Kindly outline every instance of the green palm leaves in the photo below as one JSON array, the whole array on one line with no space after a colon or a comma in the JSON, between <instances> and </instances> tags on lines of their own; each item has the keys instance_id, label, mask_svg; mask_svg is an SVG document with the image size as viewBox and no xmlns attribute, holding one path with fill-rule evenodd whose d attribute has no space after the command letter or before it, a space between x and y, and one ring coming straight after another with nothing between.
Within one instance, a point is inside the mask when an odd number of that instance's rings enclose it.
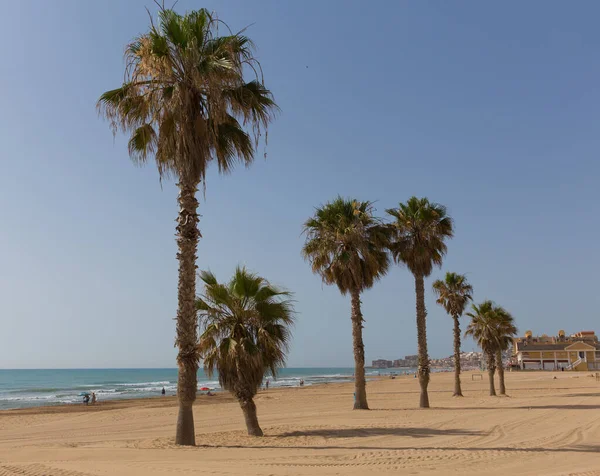
<instances>
[{"instance_id":1,"label":"green palm leaves","mask_svg":"<svg viewBox=\"0 0 600 476\"><path fill-rule=\"evenodd\" d=\"M217 19L204 8L181 16L168 8L159 11L159 22L128 45L125 55L127 65L124 83L121 87L105 92L98 101L98 111L110 120L113 130L130 133L129 154L134 161L144 164L149 157L154 156L161 175L172 173L179 177L186 176L197 183L204 178L208 164L215 160L221 172L228 172L238 160L248 165L253 159L254 149L277 109L271 93L263 84L258 61L254 58L252 41L240 33L219 37ZM248 82L243 74L249 70L257 72L256 77Z\"/></svg>"},{"instance_id":2,"label":"green palm leaves","mask_svg":"<svg viewBox=\"0 0 600 476\"><path fill-rule=\"evenodd\" d=\"M442 205L430 202L427 198L412 197L405 203L400 203L398 208L386 210L393 220L392 225L395 231L395 238L391 248L392 255L397 262L404 263L413 274L426 277L430 275L434 265L440 267L447 248L445 241L453 236L453 220L447 214L446 208Z\"/></svg>"},{"instance_id":3,"label":"green palm leaves","mask_svg":"<svg viewBox=\"0 0 600 476\"><path fill-rule=\"evenodd\" d=\"M390 242L391 231L383 223L373 216L373 203L338 197L334 200L317 209L313 217L306 221L304 229L307 239L302 251L304 257L310 262L313 272L320 275L325 283L337 285L341 293L345 294L354 289L363 290L369 288L386 273L389 267L389 258L387 252Z\"/></svg>"},{"instance_id":4,"label":"green palm leaves","mask_svg":"<svg viewBox=\"0 0 600 476\"><path fill-rule=\"evenodd\" d=\"M207 271L200 272L200 277L204 285L204 294L196 300L202 331L199 343L199 353L204 362L204 368L209 376L218 371L220 383L226 389L235 393L237 389L255 394L268 370L275 376L279 367L285 366L285 356L290 340L290 327L293 323L293 308L289 293L270 284L263 278L249 272L244 268L238 268L229 282L225 284L218 283L214 275Z\"/></svg>"},{"instance_id":5,"label":"green palm leaves","mask_svg":"<svg viewBox=\"0 0 600 476\"><path fill-rule=\"evenodd\" d=\"M466 314L471 320L464 335L472 336L484 352L490 351L494 352L499 348L506 351L512 341L512 338L517 332L512 315L502 307L497 305L489 299L478 305L473 304L471 307L472 311Z\"/></svg>"},{"instance_id":6,"label":"green palm leaves","mask_svg":"<svg viewBox=\"0 0 600 476\"><path fill-rule=\"evenodd\" d=\"M457 273L447 272L445 276L444 280L436 280L433 284L433 289L437 297L436 303L443 307L450 316L460 317L464 312L469 301L472 300L473 287L468 282L465 276Z\"/></svg>"}]
</instances>

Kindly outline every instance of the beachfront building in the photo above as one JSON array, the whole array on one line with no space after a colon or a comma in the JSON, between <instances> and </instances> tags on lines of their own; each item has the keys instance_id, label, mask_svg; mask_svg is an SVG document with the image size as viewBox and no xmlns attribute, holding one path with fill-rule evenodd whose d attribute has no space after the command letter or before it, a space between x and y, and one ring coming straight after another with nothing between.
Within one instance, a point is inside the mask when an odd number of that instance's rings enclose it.
<instances>
[{"instance_id":1,"label":"beachfront building","mask_svg":"<svg viewBox=\"0 0 600 476\"><path fill-rule=\"evenodd\" d=\"M518 337L513 339L513 350L512 363L521 369L556 370L561 369L579 371L593 371L600 370L600 344L594 331L584 331L568 336L561 329L556 336L533 336L532 331L527 331L524 337Z\"/></svg>"},{"instance_id":2,"label":"beachfront building","mask_svg":"<svg viewBox=\"0 0 600 476\"><path fill-rule=\"evenodd\" d=\"M417 367L418 363L418 356L416 355L407 355L402 359L398 359L393 361L393 367Z\"/></svg>"},{"instance_id":3,"label":"beachfront building","mask_svg":"<svg viewBox=\"0 0 600 476\"><path fill-rule=\"evenodd\" d=\"M389 360L380 359L378 360L373 360L372 363L372 367L374 368L381 369L385 369L390 368L393 366L393 362Z\"/></svg>"}]
</instances>

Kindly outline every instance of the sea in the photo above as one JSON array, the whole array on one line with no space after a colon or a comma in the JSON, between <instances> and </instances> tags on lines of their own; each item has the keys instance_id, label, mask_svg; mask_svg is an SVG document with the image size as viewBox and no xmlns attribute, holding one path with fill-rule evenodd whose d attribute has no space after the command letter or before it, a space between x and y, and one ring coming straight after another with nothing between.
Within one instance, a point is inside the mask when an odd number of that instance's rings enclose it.
<instances>
[{"instance_id":1,"label":"sea","mask_svg":"<svg viewBox=\"0 0 600 476\"><path fill-rule=\"evenodd\" d=\"M64 404L79 404L83 401L81 394L95 392L99 401L160 396L163 388L168 396L176 393L177 369L80 369L4 370L0 369L0 410ZM280 370L276 379L268 377L270 387L297 387L302 379L305 386L352 381L353 368L285 368ZM199 369L198 376L198 389L209 389L213 391L221 391L217 377L209 378ZM367 369L367 377L381 375L390 371Z\"/></svg>"}]
</instances>

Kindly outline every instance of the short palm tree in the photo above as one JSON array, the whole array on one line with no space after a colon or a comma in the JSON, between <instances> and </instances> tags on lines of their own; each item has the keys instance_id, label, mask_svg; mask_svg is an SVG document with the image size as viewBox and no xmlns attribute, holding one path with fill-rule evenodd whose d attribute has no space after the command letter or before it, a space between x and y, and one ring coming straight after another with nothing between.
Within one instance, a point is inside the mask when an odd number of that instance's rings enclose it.
<instances>
[{"instance_id":1,"label":"short palm tree","mask_svg":"<svg viewBox=\"0 0 600 476\"><path fill-rule=\"evenodd\" d=\"M355 363L355 396L354 409L368 409L364 366L365 360L362 332L364 320L361 310L360 294L366 289L371 288L376 281L386 274L389 266L388 246L390 233L388 228L373 216L373 203L339 197L317 209L313 217L305 223L304 230L306 241L302 251L304 257L310 262L313 272L320 275L326 284L335 284L343 295L350 294L352 310L351 315L354 357Z\"/></svg>"},{"instance_id":2,"label":"short palm tree","mask_svg":"<svg viewBox=\"0 0 600 476\"><path fill-rule=\"evenodd\" d=\"M418 373L421 390L420 403L420 408L429 408L429 402L427 389L430 377L430 371L426 332L426 318L424 278L430 275L434 266L441 267L442 261L447 249L445 241L453 236L453 221L447 214L445 206L431 202L426 198L411 197L406 203L400 203L398 208L386 210L393 219L391 226L394 232L394 238L390 248L395 261L406 265L413 275L415 280L416 296L416 316L418 340Z\"/></svg>"},{"instance_id":3,"label":"short palm tree","mask_svg":"<svg viewBox=\"0 0 600 476\"><path fill-rule=\"evenodd\" d=\"M499 379L499 395L506 395L504 373L504 366L502 358L502 353L509 348L513 341L513 337L517 335L517 329L515 325L513 316L501 306L496 306L494 310L494 317L496 321L497 329L497 336L496 363Z\"/></svg>"},{"instance_id":4,"label":"short palm tree","mask_svg":"<svg viewBox=\"0 0 600 476\"><path fill-rule=\"evenodd\" d=\"M453 319L454 323L454 352L455 374L455 381L454 396L462 396L460 376L461 369L460 362L460 358L461 336L459 319L465 311L468 302L472 300L473 287L467 281L465 276L457 273L447 272L444 280L436 280L433 284L433 289L437 296L437 303L442 306Z\"/></svg>"},{"instance_id":5,"label":"short palm tree","mask_svg":"<svg viewBox=\"0 0 600 476\"><path fill-rule=\"evenodd\" d=\"M134 39L126 48L125 82L118 88L105 92L98 101L98 109L110 122L115 133L119 130L129 133L129 155L134 162L144 164L153 156L161 176L173 176L177 179L179 211L177 222L177 237L179 268L178 301L176 328L179 409L176 436L176 444L195 445L192 405L196 397L198 360L197 351L197 324L195 310L196 251L199 238L197 188L204 182L209 164L215 161L220 172L229 172L238 160L248 165L252 162L259 137L271 120L277 107L261 76L248 81L244 75L249 71L260 71L260 67L253 54L252 42L240 32L219 36L219 32L229 31L205 8L182 16L169 9L160 9L158 24L152 23L149 31Z\"/></svg>"},{"instance_id":6,"label":"short palm tree","mask_svg":"<svg viewBox=\"0 0 600 476\"><path fill-rule=\"evenodd\" d=\"M204 360L204 371L211 377L217 371L220 384L225 389L232 393L239 402L245 418L248 434L254 436L263 436L257 417L256 406L253 400L267 371L275 377L279 368L284 365L290 337L290 327L293 323L293 308L289 293L281 290L270 284L263 278L249 272L244 268L238 268L230 281L225 284L220 284L212 273L205 271L200 273L200 277L204 284L204 294L195 301L202 331L199 341L198 349L200 358Z\"/></svg>"},{"instance_id":7,"label":"short palm tree","mask_svg":"<svg viewBox=\"0 0 600 476\"><path fill-rule=\"evenodd\" d=\"M497 322L495 312L495 306L492 301L487 300L479 305L472 304L470 313L465 314L472 319L465 332L465 336L471 336L477 343L486 357L488 371L490 395L495 396L496 394L494 382L494 377L496 365L496 361L495 357L498 346Z\"/></svg>"}]
</instances>

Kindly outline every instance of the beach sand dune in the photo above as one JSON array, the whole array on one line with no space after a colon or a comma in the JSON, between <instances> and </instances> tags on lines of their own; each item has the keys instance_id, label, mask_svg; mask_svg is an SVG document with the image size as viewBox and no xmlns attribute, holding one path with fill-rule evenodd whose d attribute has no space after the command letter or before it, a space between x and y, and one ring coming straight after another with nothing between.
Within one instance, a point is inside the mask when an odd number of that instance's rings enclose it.
<instances>
[{"instance_id":1,"label":"beach sand dune","mask_svg":"<svg viewBox=\"0 0 600 476\"><path fill-rule=\"evenodd\" d=\"M430 390L431 410L418 410L418 382L410 376L368 382L370 411L352 411L353 389L352 384L334 384L292 389L274 389L260 393L256 400L265 438L246 437L241 411L236 402L225 393L214 397L200 396L195 407L197 448L177 448L173 442L177 405L173 397L104 403L95 407L70 406L0 412L0 476L29 475L33 476L168 475L210 474L217 475L362 475L366 474L497 475L502 474L600 476L600 382L584 373L527 372L506 374L509 397L487 397L487 379L472 381L469 372L463 376L464 398L452 398L453 377L450 373L433 375Z\"/></svg>"}]
</instances>

